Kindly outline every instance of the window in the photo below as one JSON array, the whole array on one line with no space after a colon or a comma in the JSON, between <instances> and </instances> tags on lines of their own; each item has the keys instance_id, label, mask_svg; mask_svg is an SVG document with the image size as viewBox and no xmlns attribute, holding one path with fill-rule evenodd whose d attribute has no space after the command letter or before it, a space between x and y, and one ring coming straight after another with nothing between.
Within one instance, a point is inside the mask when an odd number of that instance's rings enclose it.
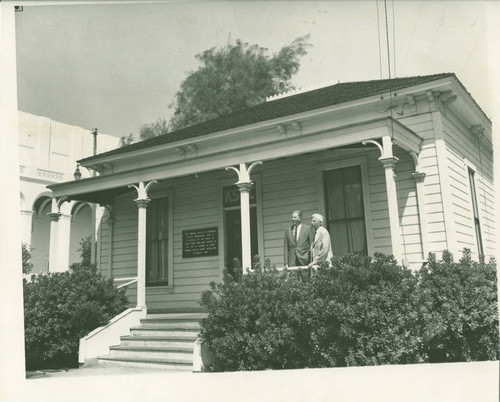
<instances>
[{"instance_id":1,"label":"window","mask_svg":"<svg viewBox=\"0 0 500 402\"><path fill-rule=\"evenodd\" d=\"M469 166L468 170L469 182L470 186L472 207L477 246L479 255L483 255L483 247L481 233L479 213L477 198L475 186L475 172Z\"/></svg>"},{"instance_id":2,"label":"window","mask_svg":"<svg viewBox=\"0 0 500 402\"><path fill-rule=\"evenodd\" d=\"M147 215L146 252L146 283L148 286L163 285L168 285L168 198L161 198L157 199L153 199L148 206Z\"/></svg>"},{"instance_id":3,"label":"window","mask_svg":"<svg viewBox=\"0 0 500 402\"><path fill-rule=\"evenodd\" d=\"M326 226L330 233L332 240L332 250L334 255L339 256L356 251L360 251L367 255L367 244L365 222L364 206L360 166L353 166L324 172L324 178L326 218Z\"/></svg>"}]
</instances>

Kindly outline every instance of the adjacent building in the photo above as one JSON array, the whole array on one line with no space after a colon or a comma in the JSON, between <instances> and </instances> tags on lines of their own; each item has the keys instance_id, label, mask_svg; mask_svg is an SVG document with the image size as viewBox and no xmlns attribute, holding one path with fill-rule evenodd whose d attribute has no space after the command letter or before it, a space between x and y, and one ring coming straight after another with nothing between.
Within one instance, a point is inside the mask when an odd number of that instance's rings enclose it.
<instances>
[{"instance_id":1,"label":"adjacent building","mask_svg":"<svg viewBox=\"0 0 500 402\"><path fill-rule=\"evenodd\" d=\"M33 273L67 270L71 263L80 261L80 241L91 234L92 222L92 206L85 202L66 203L61 210L60 216L50 214L56 201L47 185L73 180L78 160L93 155L93 139L92 130L66 124L44 117L19 111L20 184L22 240L33 248L32 255ZM97 152L104 152L119 147L119 138L104 134L97 134ZM81 171L82 177L90 177L92 172L82 167ZM98 229L102 208L97 208L96 219Z\"/></svg>"}]
</instances>

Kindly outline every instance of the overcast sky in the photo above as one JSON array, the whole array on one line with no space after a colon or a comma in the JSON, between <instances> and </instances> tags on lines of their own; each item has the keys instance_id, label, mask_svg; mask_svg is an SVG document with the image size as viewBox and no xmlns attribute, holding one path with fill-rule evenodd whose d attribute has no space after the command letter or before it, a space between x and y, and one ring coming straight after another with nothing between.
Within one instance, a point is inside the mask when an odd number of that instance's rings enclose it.
<instances>
[{"instance_id":1,"label":"overcast sky","mask_svg":"<svg viewBox=\"0 0 500 402\"><path fill-rule=\"evenodd\" d=\"M25 6L23 12L16 13L19 109L31 113L50 117L63 122L88 128L98 127L100 132L119 136L133 132L137 134L141 125L170 115L169 106L185 75L199 66L194 56L204 50L238 39L263 46L274 52L297 37L310 34L312 47L302 59L300 71L293 79L295 86L308 86L328 81L341 82L377 79L381 77L388 77L386 39L383 0L366 1L274 2L224 2L133 4L64 6ZM391 74L399 77L447 72L454 72L487 114L491 117L493 96L488 67L488 39L492 40L488 22L488 12L499 6L496 1L387 1L391 42ZM382 46L379 52L379 27L377 23L377 3L380 22L380 41ZM395 47L391 40L395 32Z\"/></svg>"}]
</instances>

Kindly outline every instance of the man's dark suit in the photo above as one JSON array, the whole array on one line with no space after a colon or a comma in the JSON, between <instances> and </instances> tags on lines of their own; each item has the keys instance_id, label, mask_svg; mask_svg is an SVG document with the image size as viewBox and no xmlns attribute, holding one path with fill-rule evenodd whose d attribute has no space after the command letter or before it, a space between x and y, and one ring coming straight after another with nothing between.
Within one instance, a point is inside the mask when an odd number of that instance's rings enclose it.
<instances>
[{"instance_id":1,"label":"man's dark suit","mask_svg":"<svg viewBox=\"0 0 500 402\"><path fill-rule=\"evenodd\" d=\"M294 227L293 225L285 230L284 243L284 264L290 266L304 266L309 264L310 260L310 250L314 239L314 235L309 225L301 224L301 228L296 242L294 238Z\"/></svg>"}]
</instances>

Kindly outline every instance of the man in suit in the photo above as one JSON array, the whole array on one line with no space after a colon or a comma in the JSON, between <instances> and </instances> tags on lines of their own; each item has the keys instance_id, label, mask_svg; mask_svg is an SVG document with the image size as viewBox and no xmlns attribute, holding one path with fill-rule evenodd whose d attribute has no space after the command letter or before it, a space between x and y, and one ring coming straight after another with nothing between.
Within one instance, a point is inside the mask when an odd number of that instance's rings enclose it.
<instances>
[{"instance_id":1,"label":"man in suit","mask_svg":"<svg viewBox=\"0 0 500 402\"><path fill-rule=\"evenodd\" d=\"M284 243L284 265L286 269L289 266L305 266L309 264L310 260L310 252L313 238L313 234L309 225L302 224L302 212L297 210L292 212L292 225L285 230Z\"/></svg>"},{"instance_id":2,"label":"man in suit","mask_svg":"<svg viewBox=\"0 0 500 402\"><path fill-rule=\"evenodd\" d=\"M329 233L323 226L324 222L323 216L319 214L313 214L312 217L311 225L315 231L315 234L311 249L312 253L312 260L309 266L318 265L322 263L320 262L326 261L330 262L333 255L331 247L331 241Z\"/></svg>"}]
</instances>

